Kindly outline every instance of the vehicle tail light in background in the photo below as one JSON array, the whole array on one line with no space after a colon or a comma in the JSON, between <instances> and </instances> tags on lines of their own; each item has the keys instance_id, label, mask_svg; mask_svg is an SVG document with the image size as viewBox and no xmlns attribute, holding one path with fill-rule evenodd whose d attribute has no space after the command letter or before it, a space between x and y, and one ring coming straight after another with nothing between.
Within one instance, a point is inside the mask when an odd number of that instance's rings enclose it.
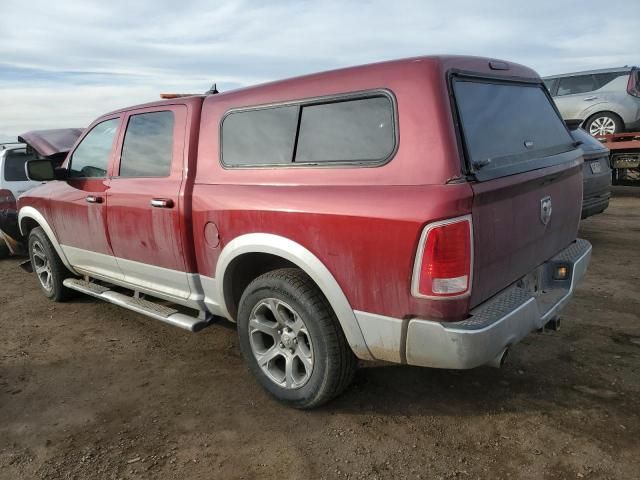
<instances>
[{"instance_id":1,"label":"vehicle tail light in background","mask_svg":"<svg viewBox=\"0 0 640 480\"><path fill-rule=\"evenodd\" d=\"M636 97L640 97L640 69L633 68L630 73L627 88L627 92L631 95Z\"/></svg>"},{"instance_id":2,"label":"vehicle tail light in background","mask_svg":"<svg viewBox=\"0 0 640 480\"><path fill-rule=\"evenodd\" d=\"M469 295L471 288L473 255L471 215L466 216L432 223L426 226L421 236L416 257L412 282L412 294L417 297L439 299L460 297Z\"/></svg>"},{"instance_id":3,"label":"vehicle tail light in background","mask_svg":"<svg viewBox=\"0 0 640 480\"><path fill-rule=\"evenodd\" d=\"M10 190L4 189L0 189L0 211L8 211L10 210L15 211L17 207L15 198Z\"/></svg>"}]
</instances>

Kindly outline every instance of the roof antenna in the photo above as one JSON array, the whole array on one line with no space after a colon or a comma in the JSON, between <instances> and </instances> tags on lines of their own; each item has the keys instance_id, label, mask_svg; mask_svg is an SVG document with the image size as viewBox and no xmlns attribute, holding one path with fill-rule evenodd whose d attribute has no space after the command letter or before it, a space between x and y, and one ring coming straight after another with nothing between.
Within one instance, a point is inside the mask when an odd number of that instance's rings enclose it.
<instances>
[{"instance_id":1,"label":"roof antenna","mask_svg":"<svg viewBox=\"0 0 640 480\"><path fill-rule=\"evenodd\" d=\"M210 89L206 92L204 93L208 95L213 94L218 94L219 92L217 88L216 83L214 83Z\"/></svg>"}]
</instances>

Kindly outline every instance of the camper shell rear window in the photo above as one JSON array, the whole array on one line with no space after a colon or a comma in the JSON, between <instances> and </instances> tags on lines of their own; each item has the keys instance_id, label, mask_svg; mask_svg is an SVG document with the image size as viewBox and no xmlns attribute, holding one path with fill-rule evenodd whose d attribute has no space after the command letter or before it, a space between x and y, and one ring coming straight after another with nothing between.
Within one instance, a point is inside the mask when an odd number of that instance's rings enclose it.
<instances>
[{"instance_id":1,"label":"camper shell rear window","mask_svg":"<svg viewBox=\"0 0 640 480\"><path fill-rule=\"evenodd\" d=\"M484 180L514 174L558 164L576 158L574 141L555 107L542 82L510 81L455 74L451 78L451 85L461 138L469 171L479 180Z\"/></svg>"}]
</instances>

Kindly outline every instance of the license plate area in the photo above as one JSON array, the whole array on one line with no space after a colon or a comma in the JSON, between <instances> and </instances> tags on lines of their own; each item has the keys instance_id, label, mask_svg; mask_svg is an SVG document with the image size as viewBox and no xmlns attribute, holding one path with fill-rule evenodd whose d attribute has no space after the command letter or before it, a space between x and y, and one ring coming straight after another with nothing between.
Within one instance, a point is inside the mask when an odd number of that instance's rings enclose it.
<instances>
[{"instance_id":1,"label":"license plate area","mask_svg":"<svg viewBox=\"0 0 640 480\"><path fill-rule=\"evenodd\" d=\"M529 293L533 296L537 296L542 293L543 277L544 269L542 265L520 279L516 284L520 288L521 288Z\"/></svg>"}]
</instances>

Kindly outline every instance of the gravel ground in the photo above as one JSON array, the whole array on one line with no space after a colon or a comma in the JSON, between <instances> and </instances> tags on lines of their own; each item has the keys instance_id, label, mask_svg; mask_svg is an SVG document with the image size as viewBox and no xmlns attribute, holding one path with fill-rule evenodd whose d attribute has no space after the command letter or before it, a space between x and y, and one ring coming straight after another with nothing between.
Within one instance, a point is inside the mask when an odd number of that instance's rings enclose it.
<instances>
[{"instance_id":1,"label":"gravel ground","mask_svg":"<svg viewBox=\"0 0 640 480\"><path fill-rule=\"evenodd\" d=\"M313 412L294 411L277 404L256 385L241 360L234 328L219 324L194 335L85 296L64 304L49 304L37 289L35 278L20 271L15 259L0 262L0 479L115 479L122 478L205 479L436 478L550 478L638 478L640 464L640 188L619 188L606 213L584 221L580 235L592 242L595 254L586 280L565 312L560 332L532 334L512 350L508 364L502 369L481 368L462 372L383 365L363 365L349 391L328 406Z\"/></svg>"}]
</instances>

